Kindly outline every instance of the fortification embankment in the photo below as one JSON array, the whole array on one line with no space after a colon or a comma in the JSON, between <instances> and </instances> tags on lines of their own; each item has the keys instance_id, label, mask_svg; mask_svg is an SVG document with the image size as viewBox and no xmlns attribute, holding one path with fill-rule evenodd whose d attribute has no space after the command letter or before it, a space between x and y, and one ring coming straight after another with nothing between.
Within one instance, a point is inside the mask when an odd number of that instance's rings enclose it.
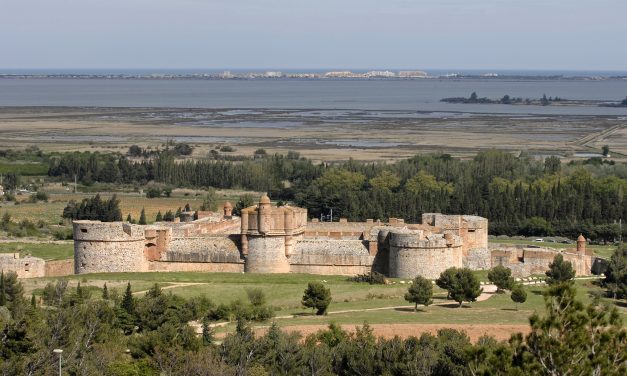
<instances>
[{"instance_id":1,"label":"fortification embankment","mask_svg":"<svg viewBox=\"0 0 627 376\"><path fill-rule=\"evenodd\" d=\"M326 240L317 240L307 239L298 242L295 247L294 253L289 259L291 271L299 273L319 274L352 275L367 273L371 271L375 256L370 255L366 242L359 240L337 240L330 242Z\"/></svg>"}]
</instances>

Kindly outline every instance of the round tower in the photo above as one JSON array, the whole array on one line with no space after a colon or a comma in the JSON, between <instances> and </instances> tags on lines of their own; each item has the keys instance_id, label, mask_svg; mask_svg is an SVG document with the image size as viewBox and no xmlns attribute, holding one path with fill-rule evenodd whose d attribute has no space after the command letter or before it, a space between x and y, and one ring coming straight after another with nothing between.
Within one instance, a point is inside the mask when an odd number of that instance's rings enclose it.
<instances>
[{"instance_id":1,"label":"round tower","mask_svg":"<svg viewBox=\"0 0 627 376\"><path fill-rule=\"evenodd\" d=\"M264 235L270 231L272 223L271 224L272 218L271 219L272 211L271 202L267 194L263 194L261 198L258 207L258 229L259 233L264 234Z\"/></svg>"},{"instance_id":2,"label":"round tower","mask_svg":"<svg viewBox=\"0 0 627 376\"><path fill-rule=\"evenodd\" d=\"M146 271L147 265L144 251L146 244L143 226L119 222L104 223L99 221L88 221L81 220L73 222L75 274L107 272L137 272Z\"/></svg>"}]
</instances>

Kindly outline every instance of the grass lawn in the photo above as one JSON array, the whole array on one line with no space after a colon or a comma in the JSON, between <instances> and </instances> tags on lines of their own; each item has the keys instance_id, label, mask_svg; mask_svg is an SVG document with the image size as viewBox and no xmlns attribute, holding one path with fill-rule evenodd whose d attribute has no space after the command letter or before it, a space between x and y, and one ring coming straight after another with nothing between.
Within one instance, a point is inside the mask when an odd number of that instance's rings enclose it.
<instances>
[{"instance_id":1,"label":"grass lawn","mask_svg":"<svg viewBox=\"0 0 627 376\"><path fill-rule=\"evenodd\" d=\"M5 253L20 252L21 257L28 255L35 257L43 258L45 260L57 260L72 259L74 250L72 241L60 244L52 243L24 243L20 242L0 243L0 253Z\"/></svg>"},{"instance_id":2,"label":"grass lawn","mask_svg":"<svg viewBox=\"0 0 627 376\"><path fill-rule=\"evenodd\" d=\"M515 303L511 301L509 293L497 294L482 302L466 303L460 309L454 301L446 301L444 291L434 286L434 305L427 307L422 312L414 313L403 297L408 285L399 283L388 285L371 285L364 283L348 282L345 276L325 276L301 274L251 274L175 272L171 273L112 273L91 274L66 277L74 283L80 280L84 285L102 286L105 282L110 286L125 286L127 281L131 282L133 291L142 291L157 283L164 287L171 286L166 291L188 298L196 296L205 296L215 303L228 303L239 299L246 302L246 289L254 287L259 288L265 293L269 304L277 308L276 316L296 315L295 318L276 319L280 325L325 324L332 322L343 324L360 324L366 321L370 323L481 324L527 324L529 316L534 312L544 312L544 303L542 292L547 287L541 286L527 286L527 301L517 307ZM331 290L333 300L329 308L330 315L320 317L311 315L311 310L303 309L300 302L307 283L312 281L323 281ZM590 280L576 280L578 298L587 304L591 301L589 292L602 290ZM352 312L332 314L337 311L367 309L400 306L404 307L381 310ZM178 283L200 283L196 285L182 286L174 286ZM619 309L626 320L625 307Z\"/></svg>"}]
</instances>

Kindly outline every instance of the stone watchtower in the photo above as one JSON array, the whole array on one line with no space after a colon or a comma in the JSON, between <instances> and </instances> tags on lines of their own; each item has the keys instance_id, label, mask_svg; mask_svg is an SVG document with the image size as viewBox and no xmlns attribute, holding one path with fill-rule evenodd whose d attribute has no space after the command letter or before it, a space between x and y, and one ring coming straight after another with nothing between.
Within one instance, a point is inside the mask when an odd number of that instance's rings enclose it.
<instances>
[{"instance_id":1,"label":"stone watchtower","mask_svg":"<svg viewBox=\"0 0 627 376\"><path fill-rule=\"evenodd\" d=\"M268 196L263 194L258 205L243 209L241 215L241 238L242 252L246 259L245 272L270 273L290 273L289 257L292 253L295 241L301 239L304 233L307 219L306 209L287 206L273 207Z\"/></svg>"}]
</instances>

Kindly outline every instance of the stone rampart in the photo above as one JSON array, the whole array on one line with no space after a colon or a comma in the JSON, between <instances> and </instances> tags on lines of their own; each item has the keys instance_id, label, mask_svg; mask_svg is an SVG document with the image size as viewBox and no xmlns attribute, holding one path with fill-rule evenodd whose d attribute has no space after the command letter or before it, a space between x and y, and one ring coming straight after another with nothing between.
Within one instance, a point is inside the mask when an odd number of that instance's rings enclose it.
<instances>
[{"instance_id":1,"label":"stone rampart","mask_svg":"<svg viewBox=\"0 0 627 376\"><path fill-rule=\"evenodd\" d=\"M235 273L244 273L244 262L242 261L235 263L218 263L196 262L176 262L158 261L148 262L147 271L156 272L212 272Z\"/></svg>"},{"instance_id":2,"label":"stone rampart","mask_svg":"<svg viewBox=\"0 0 627 376\"><path fill-rule=\"evenodd\" d=\"M66 276L74 274L74 262L73 258L68 260L63 260L45 261L45 277L55 277Z\"/></svg>"},{"instance_id":3,"label":"stone rampart","mask_svg":"<svg viewBox=\"0 0 627 376\"><path fill-rule=\"evenodd\" d=\"M165 257L160 261L181 262L198 262L221 263L238 263L243 262L238 246L235 241L227 237L212 236L214 237L180 238L176 238L171 241L169 250L165 253Z\"/></svg>"},{"instance_id":4,"label":"stone rampart","mask_svg":"<svg viewBox=\"0 0 627 376\"><path fill-rule=\"evenodd\" d=\"M265 237L257 236L253 236L248 239L248 253L245 264L245 271L253 273L290 273L290 266L288 260L285 254L285 237L279 236Z\"/></svg>"},{"instance_id":5,"label":"stone rampart","mask_svg":"<svg viewBox=\"0 0 627 376\"><path fill-rule=\"evenodd\" d=\"M417 275L432 279L437 278L441 272L450 267L462 267L462 260L461 239L454 235L431 234L425 237L423 230L395 229L390 231L388 236L389 246L389 273L391 277L408 278L413 278Z\"/></svg>"}]
</instances>

